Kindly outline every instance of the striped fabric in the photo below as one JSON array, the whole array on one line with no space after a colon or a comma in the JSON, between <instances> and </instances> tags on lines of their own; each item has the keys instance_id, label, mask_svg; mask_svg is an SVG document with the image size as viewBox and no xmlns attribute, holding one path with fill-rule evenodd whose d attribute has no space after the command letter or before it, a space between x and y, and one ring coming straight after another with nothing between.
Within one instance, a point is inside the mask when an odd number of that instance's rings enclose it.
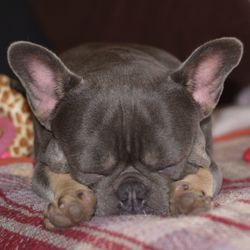
<instances>
[{"instance_id":1,"label":"striped fabric","mask_svg":"<svg viewBox=\"0 0 250 250\"><path fill-rule=\"evenodd\" d=\"M215 146L215 157L218 163L222 168L225 178L221 194L215 199L215 207L212 211L194 216L185 216L177 218L166 218L154 216L122 216L95 218L90 222L62 231L46 231L43 225L42 212L46 204L32 192L30 184L30 177L32 173L32 164L26 160L13 161L9 162L5 160L0 167L0 249L40 250L61 249L77 249L96 250L100 249L117 250L143 249L148 250L160 249L175 250L183 249L188 250L207 250L211 249L238 250L250 250L250 164L242 160L243 151L250 146L250 133L243 135L233 136L218 140Z\"/></svg>"}]
</instances>

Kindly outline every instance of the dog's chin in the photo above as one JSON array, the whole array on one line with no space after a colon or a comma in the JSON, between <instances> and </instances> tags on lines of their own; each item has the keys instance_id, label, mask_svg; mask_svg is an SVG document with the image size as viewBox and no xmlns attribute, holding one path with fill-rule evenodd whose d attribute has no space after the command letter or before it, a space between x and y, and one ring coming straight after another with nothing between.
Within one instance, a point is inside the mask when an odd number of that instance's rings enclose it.
<instances>
[{"instance_id":1,"label":"dog's chin","mask_svg":"<svg viewBox=\"0 0 250 250\"><path fill-rule=\"evenodd\" d=\"M105 202L101 201L97 202L97 207L95 213L96 216L103 216L124 215L151 215L164 216L168 216L169 214L169 210L168 205L164 205L165 201L160 202L154 204L149 201L142 209L138 210L124 209L118 200L105 200Z\"/></svg>"}]
</instances>

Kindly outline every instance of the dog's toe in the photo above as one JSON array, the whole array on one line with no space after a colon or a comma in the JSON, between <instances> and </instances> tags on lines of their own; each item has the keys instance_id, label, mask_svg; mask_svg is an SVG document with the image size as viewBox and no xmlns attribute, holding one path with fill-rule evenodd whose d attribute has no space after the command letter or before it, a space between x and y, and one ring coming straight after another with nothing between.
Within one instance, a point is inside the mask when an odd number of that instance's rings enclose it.
<instances>
[{"instance_id":1,"label":"dog's toe","mask_svg":"<svg viewBox=\"0 0 250 250\"><path fill-rule=\"evenodd\" d=\"M191 192L186 192L181 195L175 199L175 209L177 213L178 214L195 214L201 212L206 211L212 208L212 198L206 196L200 192L190 191Z\"/></svg>"},{"instance_id":2,"label":"dog's toe","mask_svg":"<svg viewBox=\"0 0 250 250\"><path fill-rule=\"evenodd\" d=\"M92 216L94 212L96 201L94 194L91 190L78 190L76 191L71 191L67 192L59 197L56 201L49 204L47 209L44 214L44 224L47 229L51 230L55 228L64 228L75 225L82 221L88 221Z\"/></svg>"}]
</instances>

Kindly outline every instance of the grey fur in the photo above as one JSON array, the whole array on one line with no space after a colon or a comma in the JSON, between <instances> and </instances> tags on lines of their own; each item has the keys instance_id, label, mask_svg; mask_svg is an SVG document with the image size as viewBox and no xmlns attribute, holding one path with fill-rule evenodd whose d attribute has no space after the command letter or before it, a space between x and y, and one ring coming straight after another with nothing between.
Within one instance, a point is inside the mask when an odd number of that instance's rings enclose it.
<instances>
[{"instance_id":1,"label":"grey fur","mask_svg":"<svg viewBox=\"0 0 250 250\"><path fill-rule=\"evenodd\" d=\"M174 57L166 52L152 47L132 45L87 44L70 50L62 55L60 60L55 54L40 46L25 42L17 42L11 45L8 52L8 58L10 65L26 89L29 101L35 115L36 155L36 170L33 180L34 190L45 198L51 199L51 194L46 176L46 168L59 172L69 172L76 180L91 187L95 191L97 198L97 207L96 214L102 215L123 213L118 208L118 202L116 194L117 187L127 177L134 177L147 186L150 191L147 198L147 204L144 212L158 214L168 214L169 185L172 181L180 179L187 174L196 172L199 167L206 167L211 169L216 184L214 188L216 194L221 186L221 175L211 156L211 142L210 115L217 102L222 91L225 78L239 62L242 55L242 45L240 41L234 38L223 38L211 41L200 47L182 64ZM196 103L193 97L193 93L200 85L193 81L194 73L200 63L215 53L219 53L221 60L220 66L214 75L216 82L211 90L210 105L203 106ZM46 95L56 101L55 107L45 112L46 102L42 107L36 104L35 98L42 98L43 92L38 96L40 86L35 86L34 75L27 66L27 55L31 61L35 57L53 72L54 86Z\"/></svg>"}]
</instances>

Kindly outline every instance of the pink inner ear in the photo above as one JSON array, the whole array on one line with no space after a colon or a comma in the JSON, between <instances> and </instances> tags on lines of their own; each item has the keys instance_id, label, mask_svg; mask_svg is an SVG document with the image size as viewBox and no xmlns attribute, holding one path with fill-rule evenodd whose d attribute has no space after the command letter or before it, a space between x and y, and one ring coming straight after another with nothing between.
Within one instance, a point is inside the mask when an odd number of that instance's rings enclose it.
<instances>
[{"instance_id":1,"label":"pink inner ear","mask_svg":"<svg viewBox=\"0 0 250 250\"><path fill-rule=\"evenodd\" d=\"M206 59L202 62L200 64L195 71L194 77L193 79L194 83L193 83L195 86L193 94L193 98L200 104L210 104L212 101L211 93L217 86L218 80L217 82L216 76L218 73L219 68L220 70L221 61L221 57L217 54L213 55Z\"/></svg>"},{"instance_id":2,"label":"pink inner ear","mask_svg":"<svg viewBox=\"0 0 250 250\"><path fill-rule=\"evenodd\" d=\"M37 98L33 98L32 102L35 108L38 109L38 113L42 113L50 111L55 107L56 103L56 98L54 94L55 86L55 78L54 74L50 68L39 60L34 58L30 58L29 61L28 67L32 77L33 83L30 87L31 87L32 91Z\"/></svg>"}]
</instances>

